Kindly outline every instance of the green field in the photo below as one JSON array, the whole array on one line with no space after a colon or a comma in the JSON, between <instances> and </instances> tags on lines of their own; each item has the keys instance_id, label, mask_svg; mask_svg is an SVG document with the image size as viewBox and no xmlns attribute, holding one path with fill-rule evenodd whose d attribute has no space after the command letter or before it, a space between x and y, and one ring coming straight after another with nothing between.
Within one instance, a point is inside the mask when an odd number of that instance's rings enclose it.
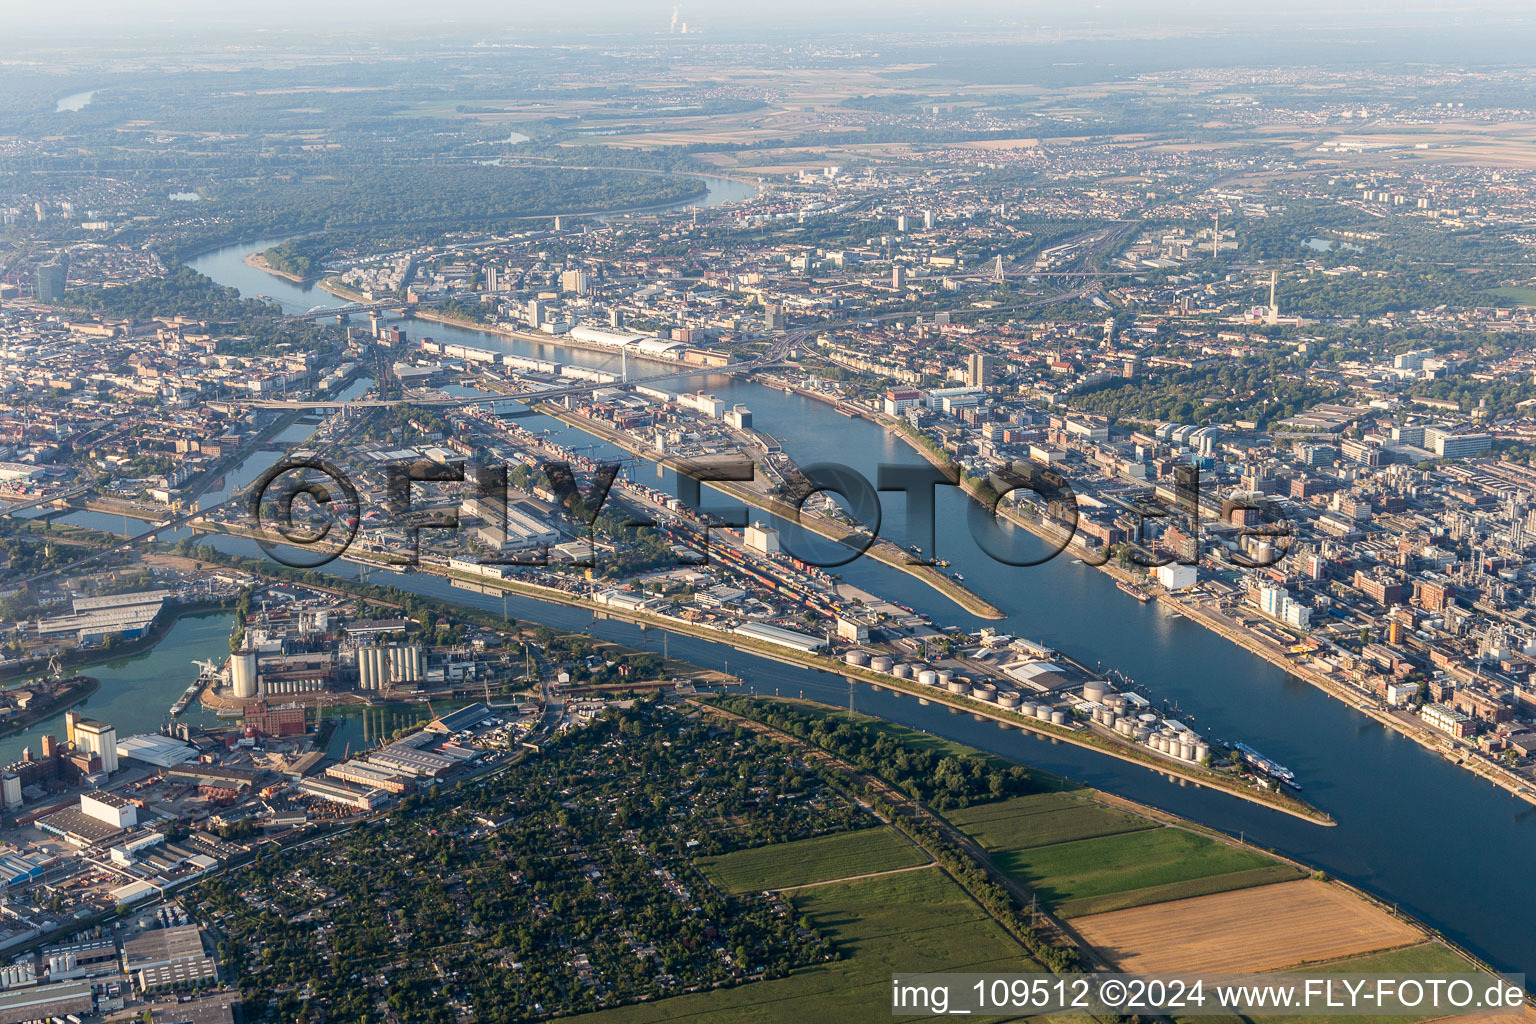
<instances>
[{"instance_id":1,"label":"green field","mask_svg":"<svg viewBox=\"0 0 1536 1024\"><path fill-rule=\"evenodd\" d=\"M1327 973L1398 974L1421 976L1433 974L1473 973L1476 969L1459 955L1439 942L1426 942L1396 950L1334 961L1325 965L1308 967L1308 972ZM1409 1024L1437 1015L1432 1014L1419 1016L1281 1016L1254 1018L1264 1024L1299 1024L1324 1021L1335 1024ZM1447 1022L1454 1022L1455 1018L1449 1017Z\"/></svg>"},{"instance_id":2,"label":"green field","mask_svg":"<svg viewBox=\"0 0 1536 1024\"><path fill-rule=\"evenodd\" d=\"M1512 299L1520 306L1536 306L1536 287L1520 286L1512 286L1488 290L1490 294L1502 298Z\"/></svg>"},{"instance_id":3,"label":"green field","mask_svg":"<svg viewBox=\"0 0 1536 1024\"><path fill-rule=\"evenodd\" d=\"M920 969L928 971L1039 971L1018 944L992 920L942 871L935 869L817 887L794 894L791 902L822 932L833 939L842 960L800 970L784 978L617 1008L565 1020L594 1024L659 1024L678 1021L693 1024L801 1024L807 1015L820 1015L839 1022L883 1024L892 1020L889 993L892 973ZM905 1017L901 1020L940 1020L936 1017Z\"/></svg>"},{"instance_id":4,"label":"green field","mask_svg":"<svg viewBox=\"0 0 1536 1024\"><path fill-rule=\"evenodd\" d=\"M1065 917L1300 877L1300 872L1271 858L1179 828L1158 827L1024 848L984 843L998 867L1035 892ZM992 827L994 835L1006 831L1001 821ZM985 831L989 823L981 822L977 832Z\"/></svg>"},{"instance_id":5,"label":"green field","mask_svg":"<svg viewBox=\"0 0 1536 1024\"><path fill-rule=\"evenodd\" d=\"M973 807L949 813L950 820L989 849L1019 850L1065 842L1154 828L1157 824L1148 819L1103 807L1069 794L1041 793Z\"/></svg>"},{"instance_id":6,"label":"green field","mask_svg":"<svg viewBox=\"0 0 1536 1024\"><path fill-rule=\"evenodd\" d=\"M920 865L930 862L927 855L889 827L879 827L751 849L699 860L699 866L718 885L731 892L756 892Z\"/></svg>"},{"instance_id":7,"label":"green field","mask_svg":"<svg viewBox=\"0 0 1536 1024\"><path fill-rule=\"evenodd\" d=\"M1277 862L1261 867L1210 875L1162 884L1064 901L1055 906L1056 913L1063 918L1071 918L1270 884L1297 880L1305 876L1305 872L1285 863Z\"/></svg>"}]
</instances>

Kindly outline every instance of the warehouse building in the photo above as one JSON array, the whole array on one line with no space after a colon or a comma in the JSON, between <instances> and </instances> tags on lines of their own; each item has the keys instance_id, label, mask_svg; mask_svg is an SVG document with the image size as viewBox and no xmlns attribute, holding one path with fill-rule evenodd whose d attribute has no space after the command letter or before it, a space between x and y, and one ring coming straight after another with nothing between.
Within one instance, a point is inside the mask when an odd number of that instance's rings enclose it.
<instances>
[{"instance_id":1,"label":"warehouse building","mask_svg":"<svg viewBox=\"0 0 1536 1024\"><path fill-rule=\"evenodd\" d=\"M811 654L827 645L824 639L789 629L760 623L747 623L735 628L734 632L738 635Z\"/></svg>"}]
</instances>

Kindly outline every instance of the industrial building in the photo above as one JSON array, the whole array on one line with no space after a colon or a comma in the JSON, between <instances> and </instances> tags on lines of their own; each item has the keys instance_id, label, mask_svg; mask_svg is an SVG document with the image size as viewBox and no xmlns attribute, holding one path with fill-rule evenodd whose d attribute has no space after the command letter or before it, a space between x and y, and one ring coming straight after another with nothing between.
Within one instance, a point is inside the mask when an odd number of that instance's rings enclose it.
<instances>
[{"instance_id":1,"label":"industrial building","mask_svg":"<svg viewBox=\"0 0 1536 1024\"><path fill-rule=\"evenodd\" d=\"M117 793L99 791L82 794L80 798L80 810L85 814L119 829L125 829L138 824L138 805L133 801Z\"/></svg>"},{"instance_id":2,"label":"industrial building","mask_svg":"<svg viewBox=\"0 0 1536 1024\"><path fill-rule=\"evenodd\" d=\"M381 691L389 689L398 684L420 682L425 676L425 657L420 645L389 645L358 648L359 688L365 691Z\"/></svg>"},{"instance_id":3,"label":"industrial building","mask_svg":"<svg viewBox=\"0 0 1536 1024\"><path fill-rule=\"evenodd\" d=\"M325 769L325 776L360 787L365 790L381 790L387 793L398 796L414 789L414 783L382 768L356 761L349 761L331 765Z\"/></svg>"},{"instance_id":4,"label":"industrial building","mask_svg":"<svg viewBox=\"0 0 1536 1024\"><path fill-rule=\"evenodd\" d=\"M807 653L816 652L827 645L824 639L789 629L760 623L747 623L735 628L734 634Z\"/></svg>"},{"instance_id":5,"label":"industrial building","mask_svg":"<svg viewBox=\"0 0 1536 1024\"><path fill-rule=\"evenodd\" d=\"M307 778L298 785L301 794L365 811L374 810L388 803L388 795L377 789L365 790L353 788L338 782L329 782L316 778Z\"/></svg>"},{"instance_id":6,"label":"industrial building","mask_svg":"<svg viewBox=\"0 0 1536 1024\"><path fill-rule=\"evenodd\" d=\"M82 720L75 721L74 730L74 742L77 749L98 756L101 761L101 770L109 774L118 770L118 758L115 726L94 720Z\"/></svg>"}]
</instances>

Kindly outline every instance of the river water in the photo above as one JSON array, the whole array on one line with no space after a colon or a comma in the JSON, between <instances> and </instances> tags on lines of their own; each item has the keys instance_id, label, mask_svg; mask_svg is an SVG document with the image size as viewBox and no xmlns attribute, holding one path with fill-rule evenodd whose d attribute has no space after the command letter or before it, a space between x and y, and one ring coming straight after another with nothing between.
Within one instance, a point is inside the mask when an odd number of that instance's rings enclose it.
<instances>
[{"instance_id":1,"label":"river water","mask_svg":"<svg viewBox=\"0 0 1536 1024\"><path fill-rule=\"evenodd\" d=\"M157 732L169 713L169 708L198 675L193 659L221 660L228 655L233 612L215 612L180 618L152 650L99 665L82 667L79 673L100 679L100 689L78 708L84 717L97 719L115 725L119 740L135 734ZM41 737L46 734L64 738L63 716L66 709L60 709L59 713L25 731L0 739L0 764L19 759L23 748L30 747L35 757L39 755ZM217 720L195 704L182 718L196 725L205 719L210 725Z\"/></svg>"},{"instance_id":2,"label":"river water","mask_svg":"<svg viewBox=\"0 0 1536 1024\"><path fill-rule=\"evenodd\" d=\"M1324 828L1082 749L1038 739L904 696L859 686L853 697L859 709L1057 772L1208 824L1324 869L1396 904L1507 971L1536 969L1536 935L1528 913L1536 904L1536 875L1527 865L1536 843L1536 810L1205 629L1121 594L1108 577L1063 557L1029 568L1009 568L987 557L964 528L966 499L952 488L939 492L937 553L1008 616L994 627L1050 645L1088 664L1123 670L1154 700L1177 700L1181 719L1216 737L1243 740L1296 771L1306 798L1335 817L1338 827ZM920 465L923 459L875 424L841 417L829 405L718 375L688 383L752 408L757 428L774 434L800 463L836 461L875 481L879 464ZM673 635L669 648L674 656L743 674L758 692L800 693L846 706L850 685L838 675L794 668L712 643ZM265 293L293 311L310 309L331 297L243 266L242 257L272 241L226 247L193 260L194 268L249 295ZM836 570L850 583L969 629L985 625L912 578L865 558ZM508 597L509 614L659 650L658 634L609 620L595 621L589 611ZM409 326L411 337L428 336L587 365L618 366L614 357L422 322ZM503 600L464 591L429 576L388 574L388 582L413 591L498 610ZM883 495L883 535L909 542L900 494ZM593 438L541 416L524 424L571 445L591 445ZM251 541L218 537L216 545L232 552L259 554ZM337 562L327 568L339 575L356 576L357 567ZM1028 550L1043 550L1039 542L1021 533L1015 542Z\"/></svg>"}]
</instances>

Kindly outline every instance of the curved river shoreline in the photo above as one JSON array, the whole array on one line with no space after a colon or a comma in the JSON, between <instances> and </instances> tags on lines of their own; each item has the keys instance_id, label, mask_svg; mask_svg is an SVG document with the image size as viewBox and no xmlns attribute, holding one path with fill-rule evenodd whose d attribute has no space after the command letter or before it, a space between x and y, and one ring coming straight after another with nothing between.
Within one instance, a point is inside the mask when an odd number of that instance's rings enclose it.
<instances>
[{"instance_id":1,"label":"curved river shoreline","mask_svg":"<svg viewBox=\"0 0 1536 1024\"><path fill-rule=\"evenodd\" d=\"M1536 930L1530 929L1527 909L1536 905L1536 875L1526 869L1522 855L1536 846L1536 810L1202 627L1120 594L1109 577L1063 558L1021 570L994 563L956 523L965 522L965 496L943 487L938 494L938 552L1008 615L996 628L1055 647L1087 664L1119 669L1136 679L1150 698L1177 700L1183 719L1213 736L1244 740L1297 772L1309 801L1331 814L1339 826L1325 830L1219 793L1184 785L1102 755L1009 730L906 696L859 686L853 696L860 710L1057 772L1235 834L1326 870L1403 909L1505 971L1536 968ZM878 464L917 465L922 457L874 424L838 416L828 405L722 375L696 384L752 408L759 427L775 435L800 464L834 460L876 480ZM744 674L757 690L848 704L851 685L836 675L795 668L711 642L673 635L671 651L692 662ZM290 311L305 311L330 297L246 266L242 257L276 239L218 249L190 261L195 269L250 296L268 294ZM984 625L899 571L862 559L837 570L847 582L974 631ZM590 366L618 368L618 357L513 339L443 324L419 324L409 333ZM659 649L660 640L629 624L594 620L591 612L513 596L506 602L511 615ZM389 575L386 581L404 589L495 610L502 600L453 587L443 578ZM887 495L882 534L909 543L900 495ZM559 443L590 445L590 437L547 417L538 423ZM224 551L260 556L254 543L236 538L206 538ZM326 570L353 577L358 567L338 562ZM1015 543L1042 551L1041 543L1024 534Z\"/></svg>"}]
</instances>

